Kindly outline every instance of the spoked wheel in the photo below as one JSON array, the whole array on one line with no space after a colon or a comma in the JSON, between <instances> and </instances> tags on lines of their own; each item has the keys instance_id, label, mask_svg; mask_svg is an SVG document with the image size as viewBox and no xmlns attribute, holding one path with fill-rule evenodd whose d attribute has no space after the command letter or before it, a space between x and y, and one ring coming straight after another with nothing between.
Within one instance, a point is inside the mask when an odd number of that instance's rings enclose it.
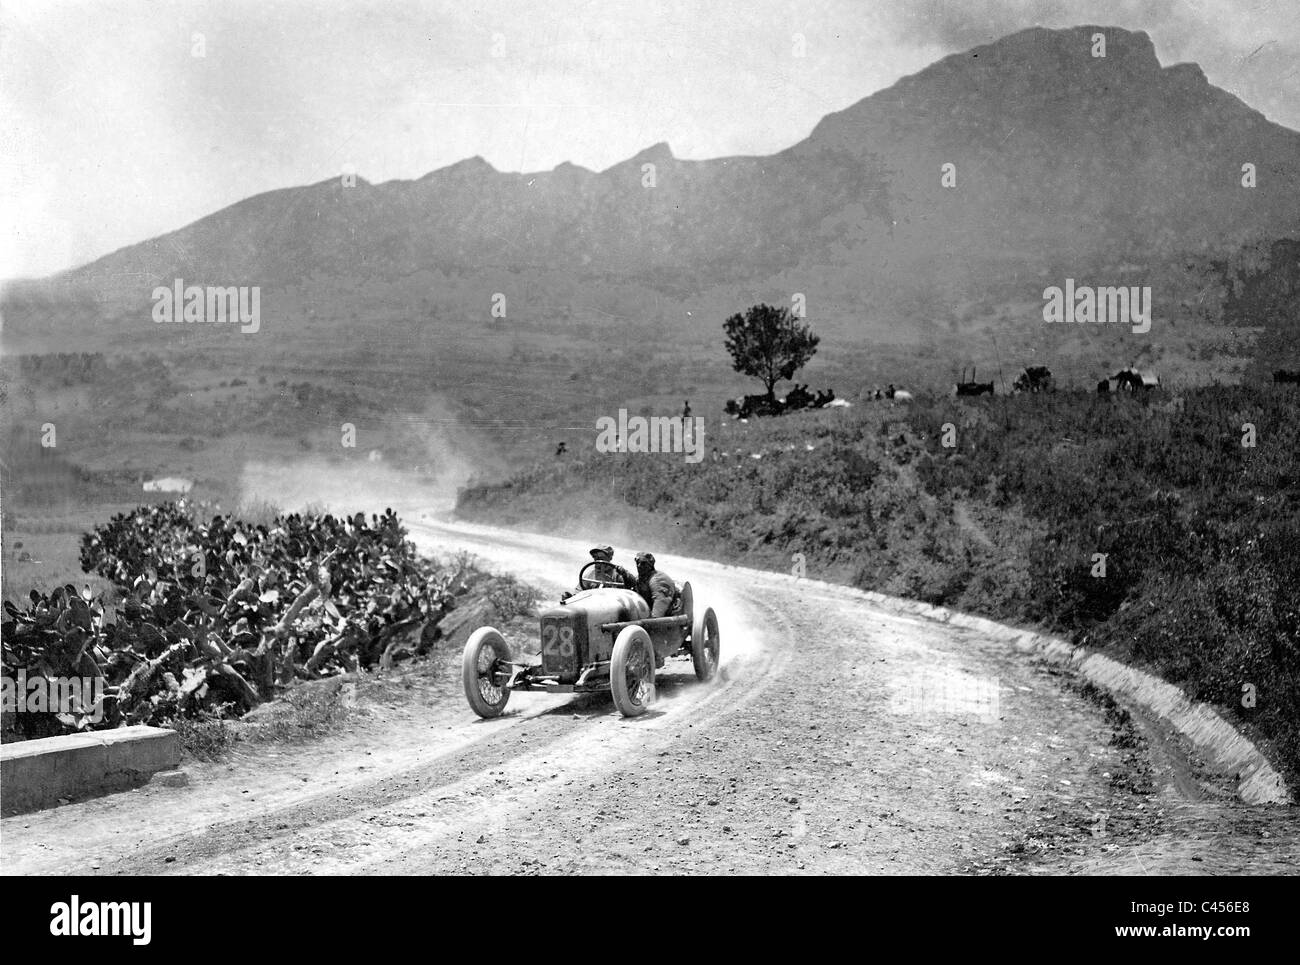
<instances>
[{"instance_id":1,"label":"spoked wheel","mask_svg":"<svg viewBox=\"0 0 1300 965\"><path fill-rule=\"evenodd\" d=\"M653 647L648 633L639 626L625 627L618 635L612 652L610 670L611 689L615 706L624 717L634 717L643 714L655 697L655 661Z\"/></svg>"},{"instance_id":2,"label":"spoked wheel","mask_svg":"<svg viewBox=\"0 0 1300 965\"><path fill-rule=\"evenodd\" d=\"M507 662L510 658L509 648L501 634L493 627L482 627L474 632L468 640L463 653L463 682L465 694L471 707L478 716L487 719L499 716L506 706L510 691L496 684L500 662Z\"/></svg>"},{"instance_id":3,"label":"spoked wheel","mask_svg":"<svg viewBox=\"0 0 1300 965\"><path fill-rule=\"evenodd\" d=\"M691 643L692 659L697 679L703 682L710 680L716 673L720 658L720 640L717 619L712 608L707 608L696 614L693 622Z\"/></svg>"}]
</instances>

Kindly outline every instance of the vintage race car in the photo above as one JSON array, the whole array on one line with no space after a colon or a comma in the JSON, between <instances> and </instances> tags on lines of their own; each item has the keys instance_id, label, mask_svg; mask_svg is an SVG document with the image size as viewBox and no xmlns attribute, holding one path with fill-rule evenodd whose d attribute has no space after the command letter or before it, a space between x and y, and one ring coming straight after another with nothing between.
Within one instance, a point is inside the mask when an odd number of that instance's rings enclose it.
<instances>
[{"instance_id":1,"label":"vintage race car","mask_svg":"<svg viewBox=\"0 0 1300 965\"><path fill-rule=\"evenodd\" d=\"M716 616L711 608L696 609L690 583L682 585L679 614L652 619L647 603L637 592L625 588L609 564L591 560L579 571L579 592L540 613L541 664L514 661L502 634L492 627L481 627L470 636L463 653L463 685L469 705L483 719L500 716L513 690L540 690L556 693L611 692L615 706L626 717L643 714L654 697L655 674L669 656L690 655L698 680L710 681L718 669L720 641Z\"/></svg>"}]
</instances>

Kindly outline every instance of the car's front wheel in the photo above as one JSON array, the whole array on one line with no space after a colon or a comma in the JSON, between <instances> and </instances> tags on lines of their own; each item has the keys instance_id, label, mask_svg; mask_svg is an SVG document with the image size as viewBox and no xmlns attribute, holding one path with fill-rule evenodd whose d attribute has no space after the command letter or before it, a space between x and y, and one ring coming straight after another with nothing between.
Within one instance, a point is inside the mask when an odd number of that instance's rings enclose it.
<instances>
[{"instance_id":1,"label":"car's front wheel","mask_svg":"<svg viewBox=\"0 0 1300 965\"><path fill-rule=\"evenodd\" d=\"M655 698L655 657L650 637L644 629L638 626L625 627L619 634L612 651L610 670L611 690L615 706L624 717L634 717L643 714Z\"/></svg>"},{"instance_id":2,"label":"car's front wheel","mask_svg":"<svg viewBox=\"0 0 1300 965\"><path fill-rule=\"evenodd\" d=\"M502 668L501 664L510 661L509 648L500 632L491 627L482 627L472 634L466 644L463 654L462 676L465 694L471 707L478 716L486 719L500 716L509 698L509 690L498 684Z\"/></svg>"}]
</instances>

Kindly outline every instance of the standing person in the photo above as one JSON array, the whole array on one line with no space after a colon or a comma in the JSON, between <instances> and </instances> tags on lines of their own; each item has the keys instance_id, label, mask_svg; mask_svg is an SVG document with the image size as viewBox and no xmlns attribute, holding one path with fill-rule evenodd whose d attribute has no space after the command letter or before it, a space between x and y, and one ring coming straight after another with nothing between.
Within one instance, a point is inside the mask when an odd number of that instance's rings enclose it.
<instances>
[{"instance_id":1,"label":"standing person","mask_svg":"<svg viewBox=\"0 0 1300 965\"><path fill-rule=\"evenodd\" d=\"M680 592L672 579L666 574L657 570L654 556L647 552L640 552L635 557L637 569L636 590L651 608L651 617L658 617L676 615L680 607Z\"/></svg>"},{"instance_id":2,"label":"standing person","mask_svg":"<svg viewBox=\"0 0 1300 965\"><path fill-rule=\"evenodd\" d=\"M685 400L682 417L684 419L689 419L691 416L691 409L690 405L689 400Z\"/></svg>"}]
</instances>

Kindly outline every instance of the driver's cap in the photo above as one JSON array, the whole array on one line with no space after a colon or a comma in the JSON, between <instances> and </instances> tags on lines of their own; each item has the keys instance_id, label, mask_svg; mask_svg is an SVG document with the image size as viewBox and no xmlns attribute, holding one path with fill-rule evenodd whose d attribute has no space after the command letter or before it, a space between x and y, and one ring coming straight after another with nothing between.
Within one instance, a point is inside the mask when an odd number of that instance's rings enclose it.
<instances>
[{"instance_id":1,"label":"driver's cap","mask_svg":"<svg viewBox=\"0 0 1300 965\"><path fill-rule=\"evenodd\" d=\"M589 552L593 559L604 561L608 561L612 560L613 554L612 546L604 545L592 548Z\"/></svg>"},{"instance_id":2,"label":"driver's cap","mask_svg":"<svg viewBox=\"0 0 1300 965\"><path fill-rule=\"evenodd\" d=\"M636 554L635 561L638 565L645 564L651 566L655 566L655 557L650 552L643 552Z\"/></svg>"}]
</instances>

